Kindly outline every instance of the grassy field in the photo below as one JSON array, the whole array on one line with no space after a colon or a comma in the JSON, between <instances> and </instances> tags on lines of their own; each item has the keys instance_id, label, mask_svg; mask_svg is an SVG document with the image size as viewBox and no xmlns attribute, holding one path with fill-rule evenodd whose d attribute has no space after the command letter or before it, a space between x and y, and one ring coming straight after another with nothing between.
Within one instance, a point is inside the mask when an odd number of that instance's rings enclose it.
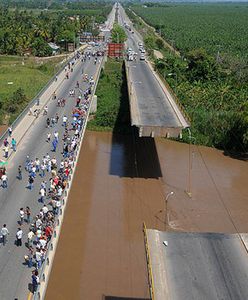
<instances>
[{"instance_id":1,"label":"grassy field","mask_svg":"<svg viewBox=\"0 0 248 300\"><path fill-rule=\"evenodd\" d=\"M154 27L159 31L161 30L162 36L179 50L184 53L194 48L203 48L213 55L217 55L218 50L223 55L248 61L248 3L239 4L235 3L227 4L211 4L172 4L154 7L133 6L132 9L143 18L146 22Z\"/></svg>"},{"instance_id":2,"label":"grassy field","mask_svg":"<svg viewBox=\"0 0 248 300\"><path fill-rule=\"evenodd\" d=\"M130 132L130 119L129 106L125 73L123 67L123 61L116 61L112 59L108 59L105 65L105 67L100 76L96 92L98 98L97 111L92 120L88 124L87 129L97 131L112 131L116 133L126 133Z\"/></svg>"},{"instance_id":3,"label":"grassy field","mask_svg":"<svg viewBox=\"0 0 248 300\"><path fill-rule=\"evenodd\" d=\"M58 64L62 58L53 58L52 60L46 61L42 64L42 60L35 60L35 58L27 58L23 59L22 57L14 56L0 56L0 125L6 120L6 115L9 115L8 110L8 105L9 101L12 101L13 94L20 88L22 89L26 99L19 108L14 114L9 116L11 120L20 112L23 108L39 91L49 80L53 76L54 72L58 69Z\"/></svg>"}]
</instances>

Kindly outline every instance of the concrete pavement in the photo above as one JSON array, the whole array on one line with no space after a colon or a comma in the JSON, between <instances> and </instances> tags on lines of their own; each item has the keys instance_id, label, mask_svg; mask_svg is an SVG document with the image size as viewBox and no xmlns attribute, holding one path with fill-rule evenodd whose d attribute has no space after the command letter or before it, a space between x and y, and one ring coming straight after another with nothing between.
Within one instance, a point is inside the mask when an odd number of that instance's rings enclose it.
<instances>
[{"instance_id":1,"label":"concrete pavement","mask_svg":"<svg viewBox=\"0 0 248 300\"><path fill-rule=\"evenodd\" d=\"M126 44L127 48L131 48L134 52L138 53L137 60L126 62L127 66L127 73L129 90L131 113L132 125L139 127L140 136L164 136L177 137L180 133L182 129L190 126L178 107L173 98L151 66L151 65L146 57L146 61L140 61L140 53L138 45L139 42L143 42L139 34L132 27L132 31L126 30L128 38ZM125 23L130 24L130 20L125 13L124 9L119 5L118 21L123 27Z\"/></svg>"},{"instance_id":2,"label":"concrete pavement","mask_svg":"<svg viewBox=\"0 0 248 300\"><path fill-rule=\"evenodd\" d=\"M77 80L79 81L81 90L88 88L88 84L82 82L82 71L95 78L99 65L93 63L93 59L87 60L83 63L79 60L74 67L74 71L71 74L69 79L65 80L65 74L63 71L58 77L57 81L52 83L40 98L40 107L48 104L48 116L41 115L36 119L32 116L27 115L13 131L13 135L18 141L17 151L8 160L7 174L9 179L7 189L0 188L0 215L1 225L6 223L10 234L8 238L8 243L4 246L0 243L0 299L3 300L15 299L15 298L23 300L27 298L29 287L31 280L31 272L24 263L24 255L27 254L27 248L24 246L16 248L15 243L15 235L18 227L19 213L19 208L29 206L31 210L31 216L35 216L39 211L42 205L38 203L40 183L43 180L49 181L48 173L45 178L36 177L33 191L26 189L28 177L27 173L23 172L23 179L20 181L17 177L17 169L19 165L24 166L27 154L32 160L37 157L41 159L46 153L56 157L59 162L61 158L62 143L61 139L56 153L51 153L51 145L46 142L46 137L48 132L53 133L56 129L62 137L63 129L61 125L63 116L66 115L70 118L72 110L75 106L76 98L69 97L69 89L75 89L77 96L80 90L75 88ZM56 112L59 116L59 122L57 126L53 128L46 128L46 118L55 116ZM65 107L57 107L57 101L51 100L51 95L56 89L57 98L67 98ZM23 241L26 241L28 229L28 225L24 224L22 228L24 232ZM115 10L113 9L109 16L110 21L107 25L111 26L114 19ZM110 32L106 32L107 37Z\"/></svg>"},{"instance_id":3,"label":"concrete pavement","mask_svg":"<svg viewBox=\"0 0 248 300\"><path fill-rule=\"evenodd\" d=\"M183 299L188 300L194 299L211 300L225 299L226 300L239 300L248 299L248 289L247 285L248 267L247 251L243 246L238 234L204 233L174 233L164 232L148 229L148 242L150 250L155 291L155 299L160 300L168 299L179 300ZM242 234L247 237L248 234Z\"/></svg>"},{"instance_id":4,"label":"concrete pavement","mask_svg":"<svg viewBox=\"0 0 248 300\"><path fill-rule=\"evenodd\" d=\"M23 180L20 181L16 178L17 174L17 167L24 164L27 154L33 159L37 157L41 158L47 153L51 154L51 145L46 142L46 135L48 131L54 132L57 129L61 137L63 131L61 124L62 115L66 114L69 118L71 114L72 109L75 105L75 98L69 98L68 93L70 89L75 88L77 79L82 82L82 66L87 74L94 75L98 66L91 61L87 61L82 64L81 61L77 64L69 80L65 80L61 85L57 92L57 97L66 98L67 102L66 106L61 108L56 107L57 101L50 101L48 105L48 116L51 117L58 113L60 117L59 124L56 128L46 128L46 116L41 116L35 120L22 139L18 146L17 152L11 157L7 168L9 180L7 189L0 189L0 219L2 224L6 223L10 233L9 240L6 246L0 246L0 299L5 300L17 298L20 299L25 299L28 292L28 284L30 280L31 273L27 266L23 265L24 261L23 257L28 252L25 246L17 248L14 244L16 231L18 226L17 221L19 217L19 208L29 206L33 216L37 214L42 205L38 203L39 193L39 189L42 178L35 178L35 188L31 191L26 189L27 181L28 177L26 173L23 174ZM60 161L62 145L60 141L58 150L55 155L58 161ZM24 235L24 242L26 239L28 225L23 225ZM49 177L45 176L45 180L48 181ZM83 90L86 86L81 84Z\"/></svg>"}]
</instances>

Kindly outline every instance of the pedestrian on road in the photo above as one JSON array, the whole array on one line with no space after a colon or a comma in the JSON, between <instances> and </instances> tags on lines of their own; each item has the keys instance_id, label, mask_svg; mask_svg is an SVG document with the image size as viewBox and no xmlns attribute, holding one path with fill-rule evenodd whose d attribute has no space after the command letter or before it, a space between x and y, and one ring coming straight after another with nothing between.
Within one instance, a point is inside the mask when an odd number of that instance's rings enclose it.
<instances>
[{"instance_id":1,"label":"pedestrian on road","mask_svg":"<svg viewBox=\"0 0 248 300\"><path fill-rule=\"evenodd\" d=\"M67 118L64 114L63 119L62 127L63 125L65 127L67 123Z\"/></svg>"},{"instance_id":2,"label":"pedestrian on road","mask_svg":"<svg viewBox=\"0 0 248 300\"><path fill-rule=\"evenodd\" d=\"M8 130L9 137L11 137L12 133L12 127L9 127Z\"/></svg>"},{"instance_id":3,"label":"pedestrian on road","mask_svg":"<svg viewBox=\"0 0 248 300\"><path fill-rule=\"evenodd\" d=\"M39 269L41 268L42 262L42 254L39 248L37 246L35 254L36 264L36 268Z\"/></svg>"},{"instance_id":4,"label":"pedestrian on road","mask_svg":"<svg viewBox=\"0 0 248 300\"><path fill-rule=\"evenodd\" d=\"M31 211L29 207L30 206L27 206L25 211L26 215L26 221L29 225L30 221Z\"/></svg>"},{"instance_id":5,"label":"pedestrian on road","mask_svg":"<svg viewBox=\"0 0 248 300\"><path fill-rule=\"evenodd\" d=\"M56 122L56 120L53 116L51 119L51 127L54 127Z\"/></svg>"},{"instance_id":6,"label":"pedestrian on road","mask_svg":"<svg viewBox=\"0 0 248 300\"><path fill-rule=\"evenodd\" d=\"M7 146L9 145L5 146L4 151L4 157L7 158L8 158L9 152L9 146Z\"/></svg>"},{"instance_id":7,"label":"pedestrian on road","mask_svg":"<svg viewBox=\"0 0 248 300\"><path fill-rule=\"evenodd\" d=\"M13 138L12 137L11 143L13 151L16 152L16 147L17 143L15 139Z\"/></svg>"},{"instance_id":8,"label":"pedestrian on road","mask_svg":"<svg viewBox=\"0 0 248 300\"><path fill-rule=\"evenodd\" d=\"M44 108L44 110L43 114L46 115L48 114L48 107L47 104Z\"/></svg>"},{"instance_id":9,"label":"pedestrian on road","mask_svg":"<svg viewBox=\"0 0 248 300\"><path fill-rule=\"evenodd\" d=\"M3 226L1 230L2 240L3 247L6 243L7 241L7 235L9 235L9 232L7 228L6 224L3 224Z\"/></svg>"},{"instance_id":10,"label":"pedestrian on road","mask_svg":"<svg viewBox=\"0 0 248 300\"><path fill-rule=\"evenodd\" d=\"M33 294L37 291L39 283L38 271L37 270L33 270L35 271L32 271L32 278L31 276L32 280L32 290Z\"/></svg>"},{"instance_id":11,"label":"pedestrian on road","mask_svg":"<svg viewBox=\"0 0 248 300\"><path fill-rule=\"evenodd\" d=\"M9 144L8 139L6 137L3 142L4 147L8 146Z\"/></svg>"},{"instance_id":12,"label":"pedestrian on road","mask_svg":"<svg viewBox=\"0 0 248 300\"><path fill-rule=\"evenodd\" d=\"M44 188L41 188L39 193L40 195L40 202L43 203L44 203L46 193Z\"/></svg>"},{"instance_id":13,"label":"pedestrian on road","mask_svg":"<svg viewBox=\"0 0 248 300\"><path fill-rule=\"evenodd\" d=\"M18 179L21 180L22 180L22 169L21 165L19 165L18 170Z\"/></svg>"},{"instance_id":14,"label":"pedestrian on road","mask_svg":"<svg viewBox=\"0 0 248 300\"><path fill-rule=\"evenodd\" d=\"M25 167L26 171L28 171L28 166L30 162L30 157L28 155L26 156Z\"/></svg>"},{"instance_id":15,"label":"pedestrian on road","mask_svg":"<svg viewBox=\"0 0 248 300\"><path fill-rule=\"evenodd\" d=\"M59 116L57 112L56 114L55 119L56 120L56 124L57 124L59 120Z\"/></svg>"},{"instance_id":16,"label":"pedestrian on road","mask_svg":"<svg viewBox=\"0 0 248 300\"><path fill-rule=\"evenodd\" d=\"M20 227L19 227L16 234L16 245L19 246L17 247L22 246L22 240L23 232Z\"/></svg>"},{"instance_id":17,"label":"pedestrian on road","mask_svg":"<svg viewBox=\"0 0 248 300\"><path fill-rule=\"evenodd\" d=\"M45 141L50 142L51 138L51 133L49 131L47 134L47 140Z\"/></svg>"},{"instance_id":18,"label":"pedestrian on road","mask_svg":"<svg viewBox=\"0 0 248 300\"><path fill-rule=\"evenodd\" d=\"M33 264L33 259L34 251L32 246L29 247L28 258L28 268L32 268Z\"/></svg>"},{"instance_id":19,"label":"pedestrian on road","mask_svg":"<svg viewBox=\"0 0 248 300\"><path fill-rule=\"evenodd\" d=\"M32 190L33 188L34 179L33 176L30 175L28 181L28 189Z\"/></svg>"},{"instance_id":20,"label":"pedestrian on road","mask_svg":"<svg viewBox=\"0 0 248 300\"><path fill-rule=\"evenodd\" d=\"M43 162L40 167L41 171L40 175L42 178L45 177L45 172L46 166Z\"/></svg>"},{"instance_id":21,"label":"pedestrian on road","mask_svg":"<svg viewBox=\"0 0 248 300\"><path fill-rule=\"evenodd\" d=\"M56 150L58 142L56 138L52 141L52 151L55 152L56 152Z\"/></svg>"},{"instance_id":22,"label":"pedestrian on road","mask_svg":"<svg viewBox=\"0 0 248 300\"><path fill-rule=\"evenodd\" d=\"M8 187L8 183L6 182L8 182L8 178L6 174L7 173L3 174L1 178L2 182L2 186L3 188L7 188Z\"/></svg>"},{"instance_id":23,"label":"pedestrian on road","mask_svg":"<svg viewBox=\"0 0 248 300\"><path fill-rule=\"evenodd\" d=\"M59 137L59 135L58 131L55 131L54 133L54 137L58 143Z\"/></svg>"},{"instance_id":24,"label":"pedestrian on road","mask_svg":"<svg viewBox=\"0 0 248 300\"><path fill-rule=\"evenodd\" d=\"M25 214L23 208L20 208L19 215L20 215L20 219L19 224L22 225L23 225L24 219Z\"/></svg>"},{"instance_id":25,"label":"pedestrian on road","mask_svg":"<svg viewBox=\"0 0 248 300\"><path fill-rule=\"evenodd\" d=\"M50 118L47 118L46 123L47 124L46 127L48 128L50 125Z\"/></svg>"},{"instance_id":26,"label":"pedestrian on road","mask_svg":"<svg viewBox=\"0 0 248 300\"><path fill-rule=\"evenodd\" d=\"M33 239L35 235L33 231L30 229L30 231L28 233L27 238L27 242L28 248L31 248L33 243Z\"/></svg>"}]
</instances>

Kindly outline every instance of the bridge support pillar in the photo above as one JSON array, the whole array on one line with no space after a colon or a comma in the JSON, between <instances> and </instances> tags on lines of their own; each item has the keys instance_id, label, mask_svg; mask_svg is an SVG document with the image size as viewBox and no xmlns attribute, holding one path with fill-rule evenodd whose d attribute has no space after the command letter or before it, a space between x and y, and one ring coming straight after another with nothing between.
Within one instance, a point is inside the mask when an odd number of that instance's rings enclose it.
<instances>
[{"instance_id":1,"label":"bridge support pillar","mask_svg":"<svg viewBox=\"0 0 248 300\"><path fill-rule=\"evenodd\" d=\"M97 95L94 95L92 99L91 110L90 108L90 113L96 113L97 109Z\"/></svg>"}]
</instances>

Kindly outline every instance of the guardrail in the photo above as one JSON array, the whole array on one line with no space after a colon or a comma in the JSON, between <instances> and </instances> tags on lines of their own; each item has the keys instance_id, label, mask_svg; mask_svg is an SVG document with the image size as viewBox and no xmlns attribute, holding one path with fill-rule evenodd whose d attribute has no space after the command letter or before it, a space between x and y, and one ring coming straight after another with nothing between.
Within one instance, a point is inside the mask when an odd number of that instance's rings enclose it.
<instances>
[{"instance_id":1,"label":"guardrail","mask_svg":"<svg viewBox=\"0 0 248 300\"><path fill-rule=\"evenodd\" d=\"M140 124L140 119L138 106L137 101L137 97L134 86L133 87L134 83L131 79L129 74L130 74L129 70L130 66L128 66L128 64L126 60L124 60L125 67L126 73L127 82L129 98L129 106L131 114L131 121L132 125L136 125L136 126ZM134 114L136 115L133 115Z\"/></svg>"},{"instance_id":2,"label":"guardrail","mask_svg":"<svg viewBox=\"0 0 248 300\"><path fill-rule=\"evenodd\" d=\"M147 230L145 222L143 222L143 227L144 239L146 254L147 263L148 275L148 282L149 286L150 296L152 300L155 300L155 294L154 289L155 291L154 284L152 269L152 265L151 263L150 252L148 242L147 234Z\"/></svg>"},{"instance_id":3,"label":"guardrail","mask_svg":"<svg viewBox=\"0 0 248 300\"><path fill-rule=\"evenodd\" d=\"M99 81L100 74L105 62L105 55L102 60L96 75L94 79L95 82L90 99L90 103L88 109L86 117L83 124L83 128L80 134L79 143L76 149L76 153L73 159L73 163L68 182L63 195L62 204L58 214L55 221L54 232L52 237L48 245L46 255L40 271L40 275L39 275L41 283L37 291L33 296L32 300L40 300L44 299L50 272L56 249L60 233L64 215L66 207L68 200L69 191L70 191L75 171L80 152L82 143L87 125L88 120L93 99L96 90L98 79Z\"/></svg>"},{"instance_id":4,"label":"guardrail","mask_svg":"<svg viewBox=\"0 0 248 300\"><path fill-rule=\"evenodd\" d=\"M163 76L158 72L157 73L158 75L161 80L166 87L169 91L173 99L176 103L184 117L189 123L191 123L191 119L187 112L185 110L183 106L173 90Z\"/></svg>"},{"instance_id":5,"label":"guardrail","mask_svg":"<svg viewBox=\"0 0 248 300\"><path fill-rule=\"evenodd\" d=\"M13 130L14 130L28 113L30 108L34 106L36 103L37 99L39 99L42 95L49 87L55 80L57 76L59 76L64 69L64 68L68 63L74 59L76 55L76 51L75 51L72 56L65 60L65 61L61 66L61 67L46 84L38 93L27 105L24 109L18 116L10 126L11 126ZM0 137L0 145L2 145L3 141L7 136L8 138L8 128Z\"/></svg>"}]
</instances>

